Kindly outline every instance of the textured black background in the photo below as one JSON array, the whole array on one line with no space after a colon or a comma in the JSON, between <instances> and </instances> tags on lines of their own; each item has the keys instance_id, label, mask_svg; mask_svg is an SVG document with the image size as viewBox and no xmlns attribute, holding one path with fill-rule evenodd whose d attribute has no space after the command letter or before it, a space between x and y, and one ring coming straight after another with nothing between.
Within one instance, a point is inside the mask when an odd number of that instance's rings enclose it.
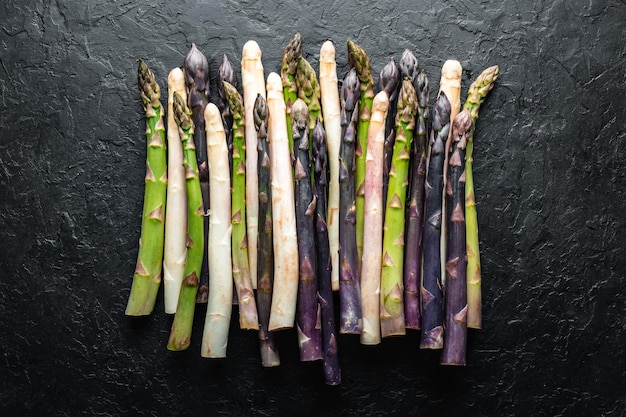
<instances>
[{"instance_id":1,"label":"textured black background","mask_svg":"<svg viewBox=\"0 0 626 417\"><path fill-rule=\"evenodd\" d=\"M323 6L301 5L291 0L226 1L4 0L0 7L0 416L53 415L243 415L470 415L625 416L623 385L626 381L625 328L626 227L624 222L626 85L626 7L623 0L522 1L436 0L413 2L329 1ZM469 84L485 66L500 64L501 77L482 110L476 136L475 165L484 285L484 330L470 333L467 368L440 368L435 354L419 351L417 333L385 341L378 347L362 347L354 336L339 339L344 383L335 388L324 386L320 365L298 363L295 333L280 334L282 366L265 370L259 364L256 334L232 327L227 360L211 361L198 357L204 309L199 308L192 345L188 352L172 353L165 349L171 319L163 314L161 294L156 312L148 319L132 320L123 315L135 263L140 226L145 153L143 116L136 84L137 59L144 58L165 87L168 70L180 64L193 41L209 56L213 87L221 53L226 53L239 71L242 45L251 38L260 44L266 73L278 71L283 47L295 30L303 35L304 54L317 69L320 45L330 37L336 44L339 76L347 71L346 39L355 40L368 52L376 75L392 55L398 59L404 48L412 48L436 89L444 59L457 58L463 65L463 101Z\"/></svg>"}]
</instances>

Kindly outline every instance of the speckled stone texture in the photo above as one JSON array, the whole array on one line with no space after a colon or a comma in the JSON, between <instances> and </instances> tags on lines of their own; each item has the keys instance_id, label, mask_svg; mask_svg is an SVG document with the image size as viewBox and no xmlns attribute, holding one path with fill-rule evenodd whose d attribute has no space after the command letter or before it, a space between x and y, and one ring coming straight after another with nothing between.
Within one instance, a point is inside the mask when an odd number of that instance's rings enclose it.
<instances>
[{"instance_id":1,"label":"speckled stone texture","mask_svg":"<svg viewBox=\"0 0 626 417\"><path fill-rule=\"evenodd\" d=\"M331 1L322 6L289 0L245 1L68 1L4 0L0 5L0 416L10 416L233 415L322 415L623 416L626 408L622 385L626 379L626 293L625 153L626 126L626 6L623 0L520 1L438 0L410 2ZM353 39L368 52L376 75L393 55L398 60L404 48L412 48L436 91L443 61L456 57L463 65L463 101L470 82L487 66L500 64L501 76L482 110L476 133L475 174L484 285L484 330L470 332L466 368L445 368L437 365L438 355L418 350L418 333L384 341L379 347L361 346L354 335L339 338L344 381L340 387L325 387L320 363L299 363L295 332L278 335L283 365L273 370L260 367L256 334L232 327L227 360L201 360L199 350L204 308L198 308L191 349L179 354L165 349L171 320L163 314L162 291L154 314L142 320L123 316L138 249L145 154L143 115L136 84L137 59L144 58L165 90L168 71L179 64L194 41L209 57L213 92L221 54L226 53L239 71L242 45L251 38L261 45L266 73L279 70L281 50L296 30L302 33L305 56L317 69L320 45L329 38L336 42L339 77L347 71L346 40Z\"/></svg>"}]
</instances>

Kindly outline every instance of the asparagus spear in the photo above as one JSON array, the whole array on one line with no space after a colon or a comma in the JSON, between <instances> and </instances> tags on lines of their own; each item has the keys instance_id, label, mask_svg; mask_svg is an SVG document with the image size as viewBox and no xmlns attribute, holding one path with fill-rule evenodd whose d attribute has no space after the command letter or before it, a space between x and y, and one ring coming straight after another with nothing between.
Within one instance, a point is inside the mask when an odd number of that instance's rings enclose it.
<instances>
[{"instance_id":1,"label":"asparagus spear","mask_svg":"<svg viewBox=\"0 0 626 417\"><path fill-rule=\"evenodd\" d=\"M311 169L309 155L309 114L307 106L303 100L297 99L292 106L291 114L295 161L294 165L296 222L298 242L299 278L296 318L301 361L310 361L322 359L321 328L317 327L318 313L315 234L315 225L314 220L316 200L313 198L311 186Z\"/></svg>"},{"instance_id":2,"label":"asparagus spear","mask_svg":"<svg viewBox=\"0 0 626 417\"><path fill-rule=\"evenodd\" d=\"M183 147L174 115L173 108L174 99L172 93L177 92L186 101L185 81L183 72L179 67L170 71L168 78L168 106L167 139L168 160L167 173L168 180L167 189L167 214L165 220L165 235L163 261L163 277L165 313L174 314L176 310L181 286L184 274L187 251L186 243L187 231L187 200L185 180L185 169L183 163Z\"/></svg>"},{"instance_id":3,"label":"asparagus spear","mask_svg":"<svg viewBox=\"0 0 626 417\"><path fill-rule=\"evenodd\" d=\"M332 282L332 263L326 218L327 207L326 200L327 164L326 134L319 119L314 129L312 139L312 162L314 166L314 176L313 195L317 202L315 208L316 223L315 236L317 255L317 272L319 296L319 301L321 312L321 322L323 350L323 365L326 385L337 385L341 383L341 370L339 366L337 337L335 321Z\"/></svg>"},{"instance_id":4,"label":"asparagus spear","mask_svg":"<svg viewBox=\"0 0 626 417\"><path fill-rule=\"evenodd\" d=\"M321 92L315 71L308 61L303 56L298 61L296 77L296 83L298 91L298 97L304 101L308 109L309 118L308 122L309 132L309 140L312 140L312 134L318 119L322 122L321 101L320 102Z\"/></svg>"},{"instance_id":5,"label":"asparagus spear","mask_svg":"<svg viewBox=\"0 0 626 417\"><path fill-rule=\"evenodd\" d=\"M330 176L328 187L328 206L326 219L328 228L329 243L332 263L332 290L339 290L339 168L339 152L341 144L341 124L339 94L335 57L335 49L332 41L325 41L320 50L320 59L319 78L324 126L326 135Z\"/></svg>"},{"instance_id":6,"label":"asparagus spear","mask_svg":"<svg viewBox=\"0 0 626 417\"><path fill-rule=\"evenodd\" d=\"M442 179L445 143L449 133L449 126L450 104L445 93L442 92L437 99L434 106L431 135L430 136L430 158L425 187L425 199L423 241L423 273L421 291L422 330L420 348L425 349L441 349L443 345L442 293L440 240L441 228L441 195L443 191L443 179Z\"/></svg>"},{"instance_id":7,"label":"asparagus spear","mask_svg":"<svg viewBox=\"0 0 626 417\"><path fill-rule=\"evenodd\" d=\"M350 67L356 69L360 83L360 94L358 124L357 131L358 139L355 153L356 157L355 170L355 185L356 195L355 199L356 214L356 241L358 257L358 264L360 269L363 247L363 238L364 192L365 166L368 130L372 109L374 94L373 86L374 85L369 58L363 49L353 42L349 40L347 43L348 49L348 58Z\"/></svg>"},{"instance_id":8,"label":"asparagus spear","mask_svg":"<svg viewBox=\"0 0 626 417\"><path fill-rule=\"evenodd\" d=\"M484 70L470 86L464 108L470 112L473 123L472 132L467 143L465 169L466 178L465 193L466 227L467 249L467 292L468 306L467 327L472 328L482 328L482 317L481 276L478 231L478 225L476 209L472 168L473 160L473 133L478 117L480 106L485 100L492 88L499 75L499 66L493 66Z\"/></svg>"},{"instance_id":9,"label":"asparagus spear","mask_svg":"<svg viewBox=\"0 0 626 417\"><path fill-rule=\"evenodd\" d=\"M274 257L274 282L269 329L271 331L293 327L295 316L298 286L298 237L296 233L295 204L294 198L293 177L290 160L285 113L285 107L280 76L275 73L270 73L267 79L267 98L269 117L268 122L269 134L272 202Z\"/></svg>"},{"instance_id":10,"label":"asparagus spear","mask_svg":"<svg viewBox=\"0 0 626 417\"><path fill-rule=\"evenodd\" d=\"M210 96L209 66L205 56L192 42L192 47L185 58L183 66L188 92L188 104L192 112L192 120L195 127L193 138L196 149L196 155L203 202L203 206L208 210L210 203L207 155L204 122L204 111ZM202 266L202 271L199 277L199 286L196 302L201 303L206 303L208 294L208 257L205 253ZM208 214L205 213L204 226L205 248L207 244L209 223Z\"/></svg>"},{"instance_id":11,"label":"asparagus spear","mask_svg":"<svg viewBox=\"0 0 626 417\"><path fill-rule=\"evenodd\" d=\"M143 61L139 61L138 70L138 84L146 118L147 151L145 185L141 235L137 261L125 314L131 316L149 315L153 310L161 280L164 237L164 223L167 185L166 160L165 127L163 121L163 108L160 102L160 88L155 79L154 75Z\"/></svg>"},{"instance_id":12,"label":"asparagus spear","mask_svg":"<svg viewBox=\"0 0 626 417\"><path fill-rule=\"evenodd\" d=\"M289 144L289 149L293 150L293 139L291 129L291 114L292 106L298 97L298 88L296 82L296 78L298 62L301 57L302 49L301 34L296 32L288 42L284 49L281 65L281 77L286 108L286 121Z\"/></svg>"},{"instance_id":13,"label":"asparagus spear","mask_svg":"<svg viewBox=\"0 0 626 417\"><path fill-rule=\"evenodd\" d=\"M363 254L360 284L363 321L363 328L360 338L362 344L372 345L380 343L380 290L382 259L383 225L383 208L384 204L383 189L385 133L385 123L389 105L388 94L383 90L376 95L373 102L373 110L369 130L369 135L367 143L367 153L365 187L364 223L366 226L364 232L364 241L368 243L363 247Z\"/></svg>"},{"instance_id":14,"label":"asparagus spear","mask_svg":"<svg viewBox=\"0 0 626 417\"><path fill-rule=\"evenodd\" d=\"M233 145L231 175L232 192L231 203L231 219L232 229L231 233L233 277L238 301L240 328L258 330L258 316L249 268L248 255L246 224L245 183L246 170L245 166L246 154L244 131L244 119L242 98L236 88L224 80L223 85L233 119Z\"/></svg>"},{"instance_id":15,"label":"asparagus spear","mask_svg":"<svg viewBox=\"0 0 626 417\"><path fill-rule=\"evenodd\" d=\"M397 105L398 94L401 86L401 82L402 78L394 59L392 57L389 62L383 69L380 74L379 83L381 90L385 91L389 97L388 104L388 111L385 126L385 131L383 177L383 187L382 196L386 197L388 188L389 171L393 153L393 148L395 141L395 120ZM382 211L384 217L385 207L383 203Z\"/></svg>"},{"instance_id":16,"label":"asparagus spear","mask_svg":"<svg viewBox=\"0 0 626 417\"><path fill-rule=\"evenodd\" d=\"M465 204L464 200L465 190L465 163L466 147L472 130L472 118L468 110L463 110L454 120L451 135L451 151L449 159L448 180L446 191L449 209L447 217L448 229L447 243L445 296L444 313L445 317L444 326L445 330L441 364L446 365L465 365L467 334L467 314L468 310L467 301L466 272L467 258L466 247Z\"/></svg>"},{"instance_id":17,"label":"asparagus spear","mask_svg":"<svg viewBox=\"0 0 626 417\"><path fill-rule=\"evenodd\" d=\"M418 100L418 109L417 124L414 137L411 159L408 205L407 210L406 240L404 270L404 290L405 324L406 328L421 329L421 315L419 301L419 287L421 279L422 239L423 234L425 181L427 160L426 147L429 90L426 72L422 70L416 78L416 92Z\"/></svg>"},{"instance_id":18,"label":"asparagus spear","mask_svg":"<svg viewBox=\"0 0 626 417\"><path fill-rule=\"evenodd\" d=\"M384 225L382 270L381 277L381 333L382 337L405 334L403 294L404 233L406 198L410 153L417 110L417 98L415 90L410 80L405 77L398 99L398 104L396 120L396 137L390 171Z\"/></svg>"},{"instance_id":19,"label":"asparagus spear","mask_svg":"<svg viewBox=\"0 0 626 417\"><path fill-rule=\"evenodd\" d=\"M211 198L210 217L209 244L208 248L210 275L208 300L201 347L201 357L220 358L226 356L229 328L232 310L233 286L231 255L231 198L228 153L224 129L219 110L213 103L209 103L205 110L205 124L207 143L207 151L209 166L209 175Z\"/></svg>"},{"instance_id":20,"label":"asparagus spear","mask_svg":"<svg viewBox=\"0 0 626 417\"><path fill-rule=\"evenodd\" d=\"M355 172L355 147L359 100L359 80L355 69L351 69L344 78L341 91L341 107L342 141L340 152L339 173L340 192L339 229L339 245L340 271L339 277L340 315L340 333L360 334L362 330L362 316L358 272L358 257L356 245L355 192L354 176Z\"/></svg>"},{"instance_id":21,"label":"asparagus spear","mask_svg":"<svg viewBox=\"0 0 626 417\"><path fill-rule=\"evenodd\" d=\"M187 256L185 266L184 275L168 343L168 349L176 351L187 349L190 343L195 306L199 283L199 279L205 251L204 224L205 213L203 205L202 195L194 141L191 139L194 133L194 127L192 119L192 113L182 96L174 91L173 97L174 101L173 106L175 121L178 126L183 149L183 163L185 171L187 198Z\"/></svg>"},{"instance_id":22,"label":"asparagus spear","mask_svg":"<svg viewBox=\"0 0 626 417\"><path fill-rule=\"evenodd\" d=\"M224 89L224 82L230 83L233 87L237 88L237 80L234 69L231 62L227 58L226 54L224 54L220 65L218 69L218 108L221 113L227 142L229 151L229 161L232 169L232 156L233 134L232 130L233 122L233 116L230 110Z\"/></svg>"},{"instance_id":23,"label":"asparagus spear","mask_svg":"<svg viewBox=\"0 0 626 417\"><path fill-rule=\"evenodd\" d=\"M268 114L266 101L261 95L257 95L253 112L258 141L259 212L259 218L261 226L258 243L258 269L257 292L256 300L260 326L259 331L261 362L263 367L272 367L280 365L280 361L277 345L275 341L274 333L268 330L272 298L273 274L273 256L272 221L271 198L269 144L267 138L267 120Z\"/></svg>"},{"instance_id":24,"label":"asparagus spear","mask_svg":"<svg viewBox=\"0 0 626 417\"><path fill-rule=\"evenodd\" d=\"M254 126L253 113L254 103L258 94L266 96L263 64L261 60L262 54L257 42L250 40L243 46L241 67L244 105L245 134L246 148L252 150L257 149L256 127ZM252 151L246 159L246 209L248 236L248 250L250 273L253 280L253 288L256 288L257 266L258 216L258 182L257 157Z\"/></svg>"},{"instance_id":25,"label":"asparagus spear","mask_svg":"<svg viewBox=\"0 0 626 417\"><path fill-rule=\"evenodd\" d=\"M449 100L451 106L450 119L451 124L460 110L460 97L462 68L460 63L455 60L447 60L443 65L442 70L439 93L444 92ZM445 270L446 238L447 234L446 229L447 226L445 221L441 222L441 232L440 251L442 255L441 260L441 271ZM448 140L445 145L443 173L443 189L445 190L447 180L448 158L450 147L450 141ZM442 219L446 219L446 198L442 193ZM445 275L443 282L445 286Z\"/></svg>"}]
</instances>

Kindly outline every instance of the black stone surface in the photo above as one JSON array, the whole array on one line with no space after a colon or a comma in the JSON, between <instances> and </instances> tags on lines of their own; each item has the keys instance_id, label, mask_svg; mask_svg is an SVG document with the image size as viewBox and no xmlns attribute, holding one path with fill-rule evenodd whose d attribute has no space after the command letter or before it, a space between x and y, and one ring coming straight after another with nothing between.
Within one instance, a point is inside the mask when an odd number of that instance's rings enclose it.
<instances>
[{"instance_id":1,"label":"black stone surface","mask_svg":"<svg viewBox=\"0 0 626 417\"><path fill-rule=\"evenodd\" d=\"M625 206L626 8L624 0L518 1L441 0L384 2L340 1L303 5L295 1L110 1L6 0L0 3L0 416L247 415L325 415L626 416L623 384L626 380L625 332L626 240ZM136 85L137 59L146 59L164 89L168 71L181 63L193 41L209 56L213 89L221 54L226 53L239 70L242 45L251 38L261 45L266 73L279 70L281 50L295 30L303 34L304 54L317 69L319 48L328 37L336 43L340 78L347 70L346 40L353 39L368 52L376 75L392 55L398 59L404 48L411 48L436 87L444 59L457 58L463 65L463 100L469 83L487 66L500 64L501 77L482 110L476 136L475 165L484 286L484 330L470 332L467 368L439 367L437 355L418 350L419 338L415 331L375 347L362 347L354 336L340 337L340 354L345 382L339 387L324 386L320 363L299 364L295 333L285 331L279 337L283 365L276 369L263 369L259 363L256 334L232 327L227 360L209 361L198 356L204 308L199 308L192 345L188 352L172 353L165 349L171 319L163 315L162 294L153 316L135 321L124 316L139 238L145 153L142 112Z\"/></svg>"}]
</instances>

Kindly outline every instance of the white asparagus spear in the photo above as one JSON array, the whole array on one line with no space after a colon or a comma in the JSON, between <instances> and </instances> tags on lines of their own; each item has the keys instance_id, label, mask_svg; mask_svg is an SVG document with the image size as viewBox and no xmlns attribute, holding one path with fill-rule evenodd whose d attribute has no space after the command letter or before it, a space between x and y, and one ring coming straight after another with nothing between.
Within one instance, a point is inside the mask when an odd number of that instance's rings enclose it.
<instances>
[{"instance_id":1,"label":"white asparagus spear","mask_svg":"<svg viewBox=\"0 0 626 417\"><path fill-rule=\"evenodd\" d=\"M360 338L361 344L372 345L381 343L380 312L380 286L382 262L383 230L383 216L384 196L382 195L383 185L384 146L385 138L385 123L389 105L389 99L386 91L381 91L373 99L373 109L368 132L368 141L366 157L366 167L364 187L364 242L368 243L363 247L361 278L361 296L363 323L363 328Z\"/></svg>"},{"instance_id":2,"label":"white asparagus spear","mask_svg":"<svg viewBox=\"0 0 626 417\"><path fill-rule=\"evenodd\" d=\"M326 133L330 176L328 191L327 224L332 264L332 287L336 292L339 288L339 183L339 157L341 141L341 130L340 107L338 84L335 56L335 49L332 41L326 41L322 46L320 52L320 62L319 77L324 125Z\"/></svg>"},{"instance_id":3,"label":"white asparagus spear","mask_svg":"<svg viewBox=\"0 0 626 417\"><path fill-rule=\"evenodd\" d=\"M209 277L209 294L201 348L201 357L218 358L225 357L232 309L233 289L233 281L231 263L231 200L229 163L226 139L220 112L215 104L209 103L204 112L209 170L210 194L210 222L208 242Z\"/></svg>"},{"instance_id":4,"label":"white asparagus spear","mask_svg":"<svg viewBox=\"0 0 626 417\"><path fill-rule=\"evenodd\" d=\"M247 153L246 160L246 212L247 232L248 252L250 275L252 279L253 288L257 289L257 266L258 218L258 202L257 147L257 135L254 122L253 113L254 104L258 93L264 98L266 97L264 71L261 59L262 54L258 44L251 39L243 47L241 64L245 122L245 136Z\"/></svg>"},{"instance_id":5,"label":"white asparagus spear","mask_svg":"<svg viewBox=\"0 0 626 417\"><path fill-rule=\"evenodd\" d=\"M451 104L450 123L450 127L456 116L460 111L461 105L460 97L461 87L462 67L459 61L455 60L447 60L442 67L442 71L440 83L439 94L443 91ZM448 163L448 157L451 141L451 134L446 142L443 175L443 185L441 218L446 219L446 190ZM441 238L440 242L441 264L441 272L445 271L447 239L446 241L447 231L446 221L441 221ZM445 274L442 272L442 282L445 281Z\"/></svg>"},{"instance_id":6,"label":"white asparagus spear","mask_svg":"<svg viewBox=\"0 0 626 417\"><path fill-rule=\"evenodd\" d=\"M177 125L174 119L173 109L173 95L175 91L180 94L186 103L187 98L183 71L179 68L172 69L168 76L167 148L168 152L168 160L167 209L165 221L165 234L163 264L164 282L164 299L165 313L172 314L176 313L177 304L185 267L187 249L186 245L187 225L187 204L185 170L183 166L183 149Z\"/></svg>"},{"instance_id":7,"label":"white asparagus spear","mask_svg":"<svg viewBox=\"0 0 626 417\"><path fill-rule=\"evenodd\" d=\"M288 139L285 113L286 107L283 94L281 77L272 71L267 78L268 132L270 151L270 161L272 204L274 260L274 284L269 326L269 331L284 329L293 327L295 317L298 283L298 247L296 227L294 191L291 157Z\"/></svg>"}]
</instances>

